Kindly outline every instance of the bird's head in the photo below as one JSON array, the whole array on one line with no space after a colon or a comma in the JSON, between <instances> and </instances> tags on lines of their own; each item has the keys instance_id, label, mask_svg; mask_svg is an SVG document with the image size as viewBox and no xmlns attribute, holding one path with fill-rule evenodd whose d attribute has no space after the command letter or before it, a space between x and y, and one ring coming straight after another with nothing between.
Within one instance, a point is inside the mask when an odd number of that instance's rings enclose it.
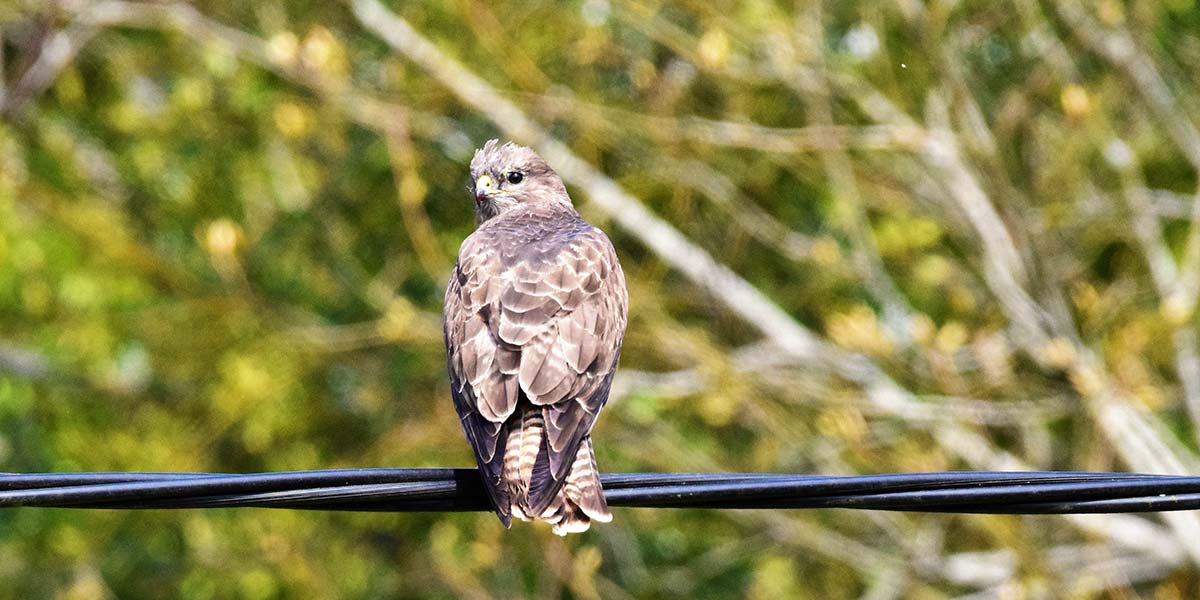
<instances>
[{"instance_id":1,"label":"bird's head","mask_svg":"<svg viewBox=\"0 0 1200 600\"><path fill-rule=\"evenodd\" d=\"M475 200L476 215L479 223L525 204L543 202L562 202L570 204L570 199L560 178L539 155L531 149L508 142L503 144L493 138L476 151L470 165L470 190Z\"/></svg>"}]
</instances>

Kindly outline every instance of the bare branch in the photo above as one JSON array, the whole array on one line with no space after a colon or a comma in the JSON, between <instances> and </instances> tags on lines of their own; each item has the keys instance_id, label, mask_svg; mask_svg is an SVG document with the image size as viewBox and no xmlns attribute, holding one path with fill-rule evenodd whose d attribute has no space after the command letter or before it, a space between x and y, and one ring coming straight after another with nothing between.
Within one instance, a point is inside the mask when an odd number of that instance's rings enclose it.
<instances>
[{"instance_id":1,"label":"bare branch","mask_svg":"<svg viewBox=\"0 0 1200 600\"><path fill-rule=\"evenodd\" d=\"M591 118L622 126L622 132L634 123L634 130L663 141L685 140L718 147L742 148L777 154L799 154L850 149L873 151L915 151L921 149L927 133L919 127L887 124L860 126L843 126L827 123L804 127L769 127L750 122L718 120L689 115L674 117L650 115L582 101L569 96L524 94L544 113L553 117L562 116L578 120Z\"/></svg>"},{"instance_id":2,"label":"bare branch","mask_svg":"<svg viewBox=\"0 0 1200 600\"><path fill-rule=\"evenodd\" d=\"M1170 323L1175 354L1176 371L1184 391L1184 399L1192 424L1193 435L1200 441L1200 353L1194 328L1176 313L1180 308L1172 305L1176 301L1175 288L1178 281L1178 269L1164 238L1159 219L1155 216L1152 196L1142 180L1135 154L1123 140L1113 139L1104 152L1110 164L1120 174L1124 196L1134 216L1134 231L1147 262L1153 282L1163 303L1163 310Z\"/></svg>"},{"instance_id":3,"label":"bare branch","mask_svg":"<svg viewBox=\"0 0 1200 600\"><path fill-rule=\"evenodd\" d=\"M420 175L418 152L414 148L409 134L406 117L395 120L399 126L393 127L393 131L385 133L394 182L402 215L403 224L423 268L433 277L441 277L450 270L450 264L439 246L427 213L424 208L426 197L426 185Z\"/></svg>"},{"instance_id":4,"label":"bare branch","mask_svg":"<svg viewBox=\"0 0 1200 600\"><path fill-rule=\"evenodd\" d=\"M1017 330L1017 343L1027 348L1036 358L1049 340L1050 317L1029 295L1022 284L1028 278L1019 251L1005 224L976 177L965 163L944 111L944 105L935 97L931 97L931 117L940 120L935 126L939 134L930 140L925 157L930 166L939 174L944 186L966 216L980 238L984 263L985 278L993 292L1009 314L1011 323Z\"/></svg>"},{"instance_id":5,"label":"bare branch","mask_svg":"<svg viewBox=\"0 0 1200 600\"><path fill-rule=\"evenodd\" d=\"M1071 404L1065 397L1030 400L1016 400L1000 401L940 395L919 395L920 402L903 404L886 411L869 402L853 402L854 406L868 414L888 418L899 418L922 427L930 427L935 424L955 422L994 426L1039 422L1068 415ZM799 405L827 403L832 395L830 389L812 382L811 372L790 358L779 355L771 344L754 344L730 352L730 368L738 374L753 375L765 384L788 392L786 402ZM720 382L701 366L667 372L648 372L623 368L614 381L610 402L635 394L650 394L659 398L671 398L695 395L711 391ZM833 401L842 404L847 400L839 397Z\"/></svg>"},{"instance_id":6,"label":"bare branch","mask_svg":"<svg viewBox=\"0 0 1200 600\"><path fill-rule=\"evenodd\" d=\"M0 93L0 116L16 114L29 100L38 96L53 84L61 72L74 58L78 52L99 31L99 27L93 23L93 15L88 11L77 16L75 20L65 28L54 32L46 36L33 63L17 79L13 86L4 93ZM0 72L0 87L4 79ZM0 65L3 58L0 54Z\"/></svg>"},{"instance_id":7,"label":"bare branch","mask_svg":"<svg viewBox=\"0 0 1200 600\"><path fill-rule=\"evenodd\" d=\"M53 369L48 359L40 353L8 344L0 343L0 373L6 373L28 379L41 380L53 375Z\"/></svg>"},{"instance_id":8,"label":"bare branch","mask_svg":"<svg viewBox=\"0 0 1200 600\"><path fill-rule=\"evenodd\" d=\"M7 97L7 75L5 65L4 33L2 28L0 28L0 111L6 105Z\"/></svg>"},{"instance_id":9,"label":"bare branch","mask_svg":"<svg viewBox=\"0 0 1200 600\"><path fill-rule=\"evenodd\" d=\"M1031 356L1041 360L1041 352L1052 339L1073 346L1074 359L1070 369L1077 389L1089 401L1087 406L1110 440L1114 442L1125 460L1135 469L1182 475L1193 471L1194 460L1187 449L1177 444L1173 448L1168 442L1171 438L1163 427L1154 425L1155 419L1132 408L1127 400L1117 396L1101 362L1092 351L1071 340L1074 327L1056 322L1028 296L1010 267L1010 257L1018 255L985 193L960 159L952 136L947 132L942 145L931 152L947 179L983 242L987 282L1008 313L1010 320L1019 330ZM1200 518L1190 514L1166 517L1194 560L1200 563Z\"/></svg>"},{"instance_id":10,"label":"bare branch","mask_svg":"<svg viewBox=\"0 0 1200 600\"><path fill-rule=\"evenodd\" d=\"M1149 56L1138 47L1132 35L1127 30L1105 28L1095 21L1073 0L1054 2L1058 13L1076 38L1115 67L1130 82L1130 86L1140 97L1191 165L1196 174L1200 174L1200 131L1181 108L1170 87ZM1183 262L1175 288L1180 295L1176 300L1187 314L1193 312L1200 297L1200 188L1192 202L1190 230L1183 255Z\"/></svg>"},{"instance_id":11,"label":"bare branch","mask_svg":"<svg viewBox=\"0 0 1200 600\"><path fill-rule=\"evenodd\" d=\"M683 187L695 189L719 207L747 233L761 242L776 249L779 253L793 261L802 262L812 260L812 250L817 241L810 236L794 231L761 208L745 195L730 178L703 162L696 160L680 160L663 155L655 158L650 170L651 174Z\"/></svg>"},{"instance_id":12,"label":"bare branch","mask_svg":"<svg viewBox=\"0 0 1200 600\"><path fill-rule=\"evenodd\" d=\"M1075 0L1060 0L1052 4L1063 21L1075 36L1088 48L1105 59L1129 80L1131 88L1139 95L1196 171L1200 173L1200 132L1181 109L1170 88L1150 57L1140 50L1129 31L1104 27L1089 16Z\"/></svg>"},{"instance_id":13,"label":"bare branch","mask_svg":"<svg viewBox=\"0 0 1200 600\"><path fill-rule=\"evenodd\" d=\"M1045 364L1043 350L1051 340L1070 346L1074 361L1071 367L1072 377L1081 393L1087 400L1092 416L1118 448L1122 456L1134 469L1181 474L1192 471L1184 463L1184 456L1191 464L1190 451L1177 444L1172 445L1170 434L1150 416L1132 409L1127 402L1117 397L1100 361L1093 352L1073 340L1074 326L1060 323L1030 297L1022 284L1025 279L1020 253L983 188L962 158L943 103L932 93L929 101L931 126L924 158L962 209L982 242L986 282L1008 314L1010 323L1016 328L1017 340L1034 359ZM831 83L852 98L864 112L880 123L912 126L913 120L872 87L851 76L831 75ZM1200 562L1200 520L1193 515L1172 515L1168 521L1194 561ZM776 67L782 81L787 81L800 67L781 61ZM975 441L960 437L957 441L967 453L973 448L984 451ZM953 431L951 437L959 437L961 431Z\"/></svg>"},{"instance_id":14,"label":"bare branch","mask_svg":"<svg viewBox=\"0 0 1200 600\"><path fill-rule=\"evenodd\" d=\"M1150 203L1150 211L1159 218L1180 219L1190 219L1194 196L1187 196L1171 190L1161 189L1146 189Z\"/></svg>"},{"instance_id":15,"label":"bare branch","mask_svg":"<svg viewBox=\"0 0 1200 600\"><path fill-rule=\"evenodd\" d=\"M853 245L852 259L863 274L864 285L882 308L882 321L890 337L906 347L912 344L910 329L912 321L911 308L895 284L885 267L869 224L850 159L844 148L823 148L821 152L821 160L830 185L840 202L846 207L847 221L844 228ZM792 86L798 89L813 120L820 127L835 127L830 89L825 77L819 75L809 78L797 78ZM807 14L802 15L797 21L799 31L793 37L803 44L805 40L818 47L809 50L818 62L824 57L819 47L823 42L823 17L821 13L821 3L811 3ZM828 72L823 63L816 64L818 74Z\"/></svg>"}]
</instances>

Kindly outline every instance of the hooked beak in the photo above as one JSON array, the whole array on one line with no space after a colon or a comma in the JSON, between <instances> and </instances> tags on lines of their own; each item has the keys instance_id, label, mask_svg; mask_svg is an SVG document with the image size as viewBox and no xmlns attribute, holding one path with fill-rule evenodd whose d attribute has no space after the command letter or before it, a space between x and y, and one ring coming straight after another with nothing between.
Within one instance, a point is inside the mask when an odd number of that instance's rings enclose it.
<instances>
[{"instance_id":1,"label":"hooked beak","mask_svg":"<svg viewBox=\"0 0 1200 600\"><path fill-rule=\"evenodd\" d=\"M496 184L490 175L485 173L477 178L474 189L476 202L481 203L484 199L497 191Z\"/></svg>"}]
</instances>

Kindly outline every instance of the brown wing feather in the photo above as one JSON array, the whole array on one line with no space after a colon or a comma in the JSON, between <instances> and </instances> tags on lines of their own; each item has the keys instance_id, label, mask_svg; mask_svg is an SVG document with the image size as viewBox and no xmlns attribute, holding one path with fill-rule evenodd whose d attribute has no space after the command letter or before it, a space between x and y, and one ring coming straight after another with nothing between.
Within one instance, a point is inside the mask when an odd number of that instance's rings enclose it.
<instances>
[{"instance_id":1,"label":"brown wing feather","mask_svg":"<svg viewBox=\"0 0 1200 600\"><path fill-rule=\"evenodd\" d=\"M509 519L509 497L501 478L506 426L520 400L542 407L545 426L544 450L538 453L528 491L528 502L535 515L547 507L563 486L581 444L590 431L601 407L606 402L625 330L627 303L625 282L612 245L604 233L574 218L571 222L548 224L558 229L537 231L478 230L464 242L445 300L446 342L455 404L481 468L490 497L503 521Z\"/></svg>"},{"instance_id":2,"label":"brown wing feather","mask_svg":"<svg viewBox=\"0 0 1200 600\"><path fill-rule=\"evenodd\" d=\"M507 489L502 483L503 455L507 432L503 421L489 420L480 409L481 405L492 406L487 401L481 402L471 381L482 381L484 373L478 358L479 332L468 333L477 321L486 323L479 310L479 306L486 304L490 279L469 276L480 272L477 252L469 251L462 253L469 257L457 264L450 280L444 301L444 337L447 350L447 362L455 408L476 458L487 494L498 516L507 527L511 524L510 501ZM494 349L486 367L491 371L502 373L503 359L498 360ZM492 403L500 404L500 398L493 398ZM497 411L489 408L488 413L494 416Z\"/></svg>"}]
</instances>

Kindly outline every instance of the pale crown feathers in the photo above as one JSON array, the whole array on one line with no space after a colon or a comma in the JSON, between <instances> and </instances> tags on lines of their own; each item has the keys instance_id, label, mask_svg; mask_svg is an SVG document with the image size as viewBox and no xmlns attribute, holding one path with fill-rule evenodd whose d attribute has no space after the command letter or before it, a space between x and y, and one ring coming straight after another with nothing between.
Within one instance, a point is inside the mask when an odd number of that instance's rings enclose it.
<instances>
[{"instance_id":1,"label":"pale crown feathers","mask_svg":"<svg viewBox=\"0 0 1200 600\"><path fill-rule=\"evenodd\" d=\"M503 144L493 138L476 152L471 162L469 189L474 197L477 222L481 224L489 219L524 204L542 202L571 203L561 179L549 165L531 149L508 142Z\"/></svg>"}]
</instances>

